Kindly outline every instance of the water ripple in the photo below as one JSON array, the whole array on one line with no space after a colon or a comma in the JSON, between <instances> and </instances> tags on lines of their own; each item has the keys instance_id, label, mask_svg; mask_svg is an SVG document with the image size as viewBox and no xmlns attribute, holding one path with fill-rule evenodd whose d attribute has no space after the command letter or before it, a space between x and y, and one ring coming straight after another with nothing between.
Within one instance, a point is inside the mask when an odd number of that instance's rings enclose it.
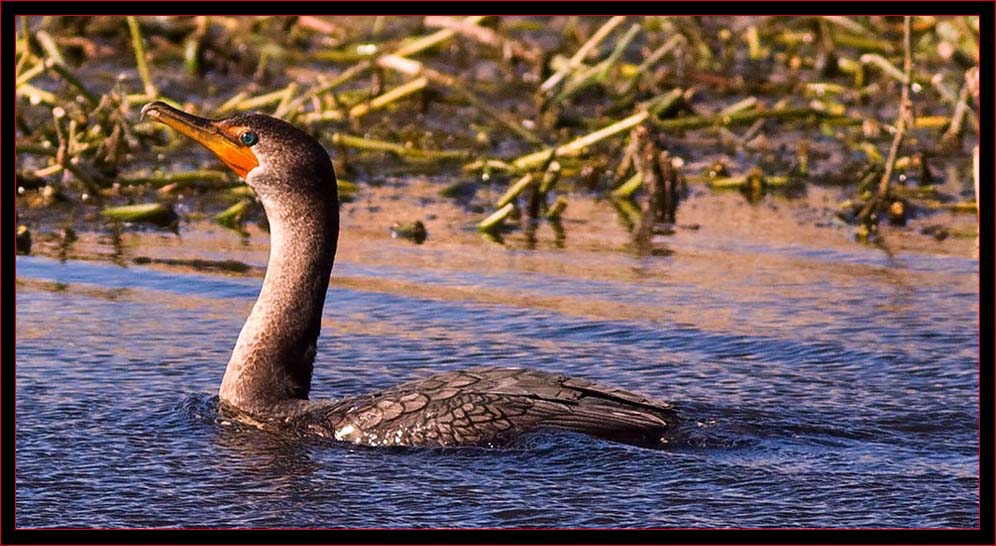
<instances>
[{"instance_id":1,"label":"water ripple","mask_svg":"<svg viewBox=\"0 0 996 546\"><path fill-rule=\"evenodd\" d=\"M445 271L386 269L339 263L337 272L363 279L394 279L438 288L437 296L418 296L399 290L333 287L329 295L313 390L314 397L335 397L369 391L440 370L490 364L538 368L587 377L677 402L684 420L667 450L646 450L576 435L535 432L502 449L371 449L319 440L295 443L219 419L216 392L229 352L261 279L158 271L147 268L18 257L16 396L17 410L16 522L19 527L765 527L969 527L978 525L978 297L941 278L911 284L875 274L855 277L821 269L820 262L885 267L870 255L765 248L749 250L794 256L817 262L808 279L764 285L773 272L737 278L735 290L687 281L679 269L670 279L582 280L543 274L498 274L477 278ZM902 265L927 276L972 264L911 256ZM538 303L486 301L467 296L466 288L535 294ZM598 314L540 305L541 298L568 298L572 305L601 302ZM649 311L615 317L605 301Z\"/></svg>"}]
</instances>

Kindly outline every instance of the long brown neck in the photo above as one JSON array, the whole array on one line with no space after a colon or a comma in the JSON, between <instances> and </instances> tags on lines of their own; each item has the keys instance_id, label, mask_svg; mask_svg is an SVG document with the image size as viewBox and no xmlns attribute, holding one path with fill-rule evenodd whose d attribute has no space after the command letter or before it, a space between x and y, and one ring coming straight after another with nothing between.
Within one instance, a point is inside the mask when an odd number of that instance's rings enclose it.
<instances>
[{"instance_id":1,"label":"long brown neck","mask_svg":"<svg viewBox=\"0 0 996 546\"><path fill-rule=\"evenodd\" d=\"M219 394L224 401L243 411L260 415L271 414L308 398L324 302L334 261L338 235L338 208L335 200L310 199L305 196L282 196L278 199L260 196L269 221L271 240L268 264L260 294L240 334L225 373Z\"/></svg>"}]
</instances>

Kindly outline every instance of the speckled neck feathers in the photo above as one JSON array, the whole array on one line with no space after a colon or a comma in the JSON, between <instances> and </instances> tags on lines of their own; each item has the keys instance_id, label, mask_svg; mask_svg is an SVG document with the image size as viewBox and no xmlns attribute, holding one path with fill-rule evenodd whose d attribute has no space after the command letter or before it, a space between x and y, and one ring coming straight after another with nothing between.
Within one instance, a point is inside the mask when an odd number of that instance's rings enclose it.
<instances>
[{"instance_id":1,"label":"speckled neck feathers","mask_svg":"<svg viewBox=\"0 0 996 546\"><path fill-rule=\"evenodd\" d=\"M308 398L323 308L337 245L339 221L335 176L327 153L315 140L293 126L269 117L259 116L260 120L251 120L261 140L254 148L261 164L245 178L261 199L270 227L270 254L261 292L241 332L227 367L219 394L224 401L249 414L270 416L293 412L292 408Z\"/></svg>"}]
</instances>

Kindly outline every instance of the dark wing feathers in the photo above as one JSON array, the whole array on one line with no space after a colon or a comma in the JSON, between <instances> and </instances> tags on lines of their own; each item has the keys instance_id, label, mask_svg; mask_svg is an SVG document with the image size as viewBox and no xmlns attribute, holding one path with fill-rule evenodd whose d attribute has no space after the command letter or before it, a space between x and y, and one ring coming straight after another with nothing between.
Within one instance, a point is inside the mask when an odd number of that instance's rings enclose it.
<instances>
[{"instance_id":1,"label":"dark wing feathers","mask_svg":"<svg viewBox=\"0 0 996 546\"><path fill-rule=\"evenodd\" d=\"M590 381L537 371L506 368L478 368L457 372L447 372L402 384L377 393L346 399L308 415L306 420L308 431L340 440L369 445L425 445L432 446L488 444L508 436L540 428L558 428L631 443L654 443L660 441L675 420L674 407L623 390L596 384Z\"/></svg>"}]
</instances>

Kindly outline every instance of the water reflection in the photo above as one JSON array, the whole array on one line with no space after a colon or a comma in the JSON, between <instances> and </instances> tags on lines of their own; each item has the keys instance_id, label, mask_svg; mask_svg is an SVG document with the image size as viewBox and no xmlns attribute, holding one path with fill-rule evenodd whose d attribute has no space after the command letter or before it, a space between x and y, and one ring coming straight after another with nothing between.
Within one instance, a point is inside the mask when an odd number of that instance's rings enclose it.
<instances>
[{"instance_id":1,"label":"water reflection","mask_svg":"<svg viewBox=\"0 0 996 546\"><path fill-rule=\"evenodd\" d=\"M72 227L64 227L60 232L58 253L58 257L61 262L65 262L68 258L68 256L78 238L75 231Z\"/></svg>"},{"instance_id":2,"label":"water reflection","mask_svg":"<svg viewBox=\"0 0 996 546\"><path fill-rule=\"evenodd\" d=\"M316 399L368 392L437 371L489 364L529 367L578 375L676 402L686 419L666 450L644 450L572 435L538 433L502 450L376 450L315 440L291 440L241 426L223 424L215 396L230 349L256 294L268 250L265 244L197 251L198 233L186 233L183 250L155 237L142 244L143 263L118 239L126 269L108 263L26 257L17 260L17 525L33 526L441 527L454 526L970 526L978 524L978 281L977 264L961 258L897 252L892 259L866 247L829 248L704 236L679 226L673 235L656 237L677 251L668 258L567 250L528 252L441 244L435 233L422 246L378 240L347 249L337 263L320 343L313 393ZM241 273L222 267L228 258L250 267ZM90 247L82 234L76 252Z\"/></svg>"}]
</instances>

